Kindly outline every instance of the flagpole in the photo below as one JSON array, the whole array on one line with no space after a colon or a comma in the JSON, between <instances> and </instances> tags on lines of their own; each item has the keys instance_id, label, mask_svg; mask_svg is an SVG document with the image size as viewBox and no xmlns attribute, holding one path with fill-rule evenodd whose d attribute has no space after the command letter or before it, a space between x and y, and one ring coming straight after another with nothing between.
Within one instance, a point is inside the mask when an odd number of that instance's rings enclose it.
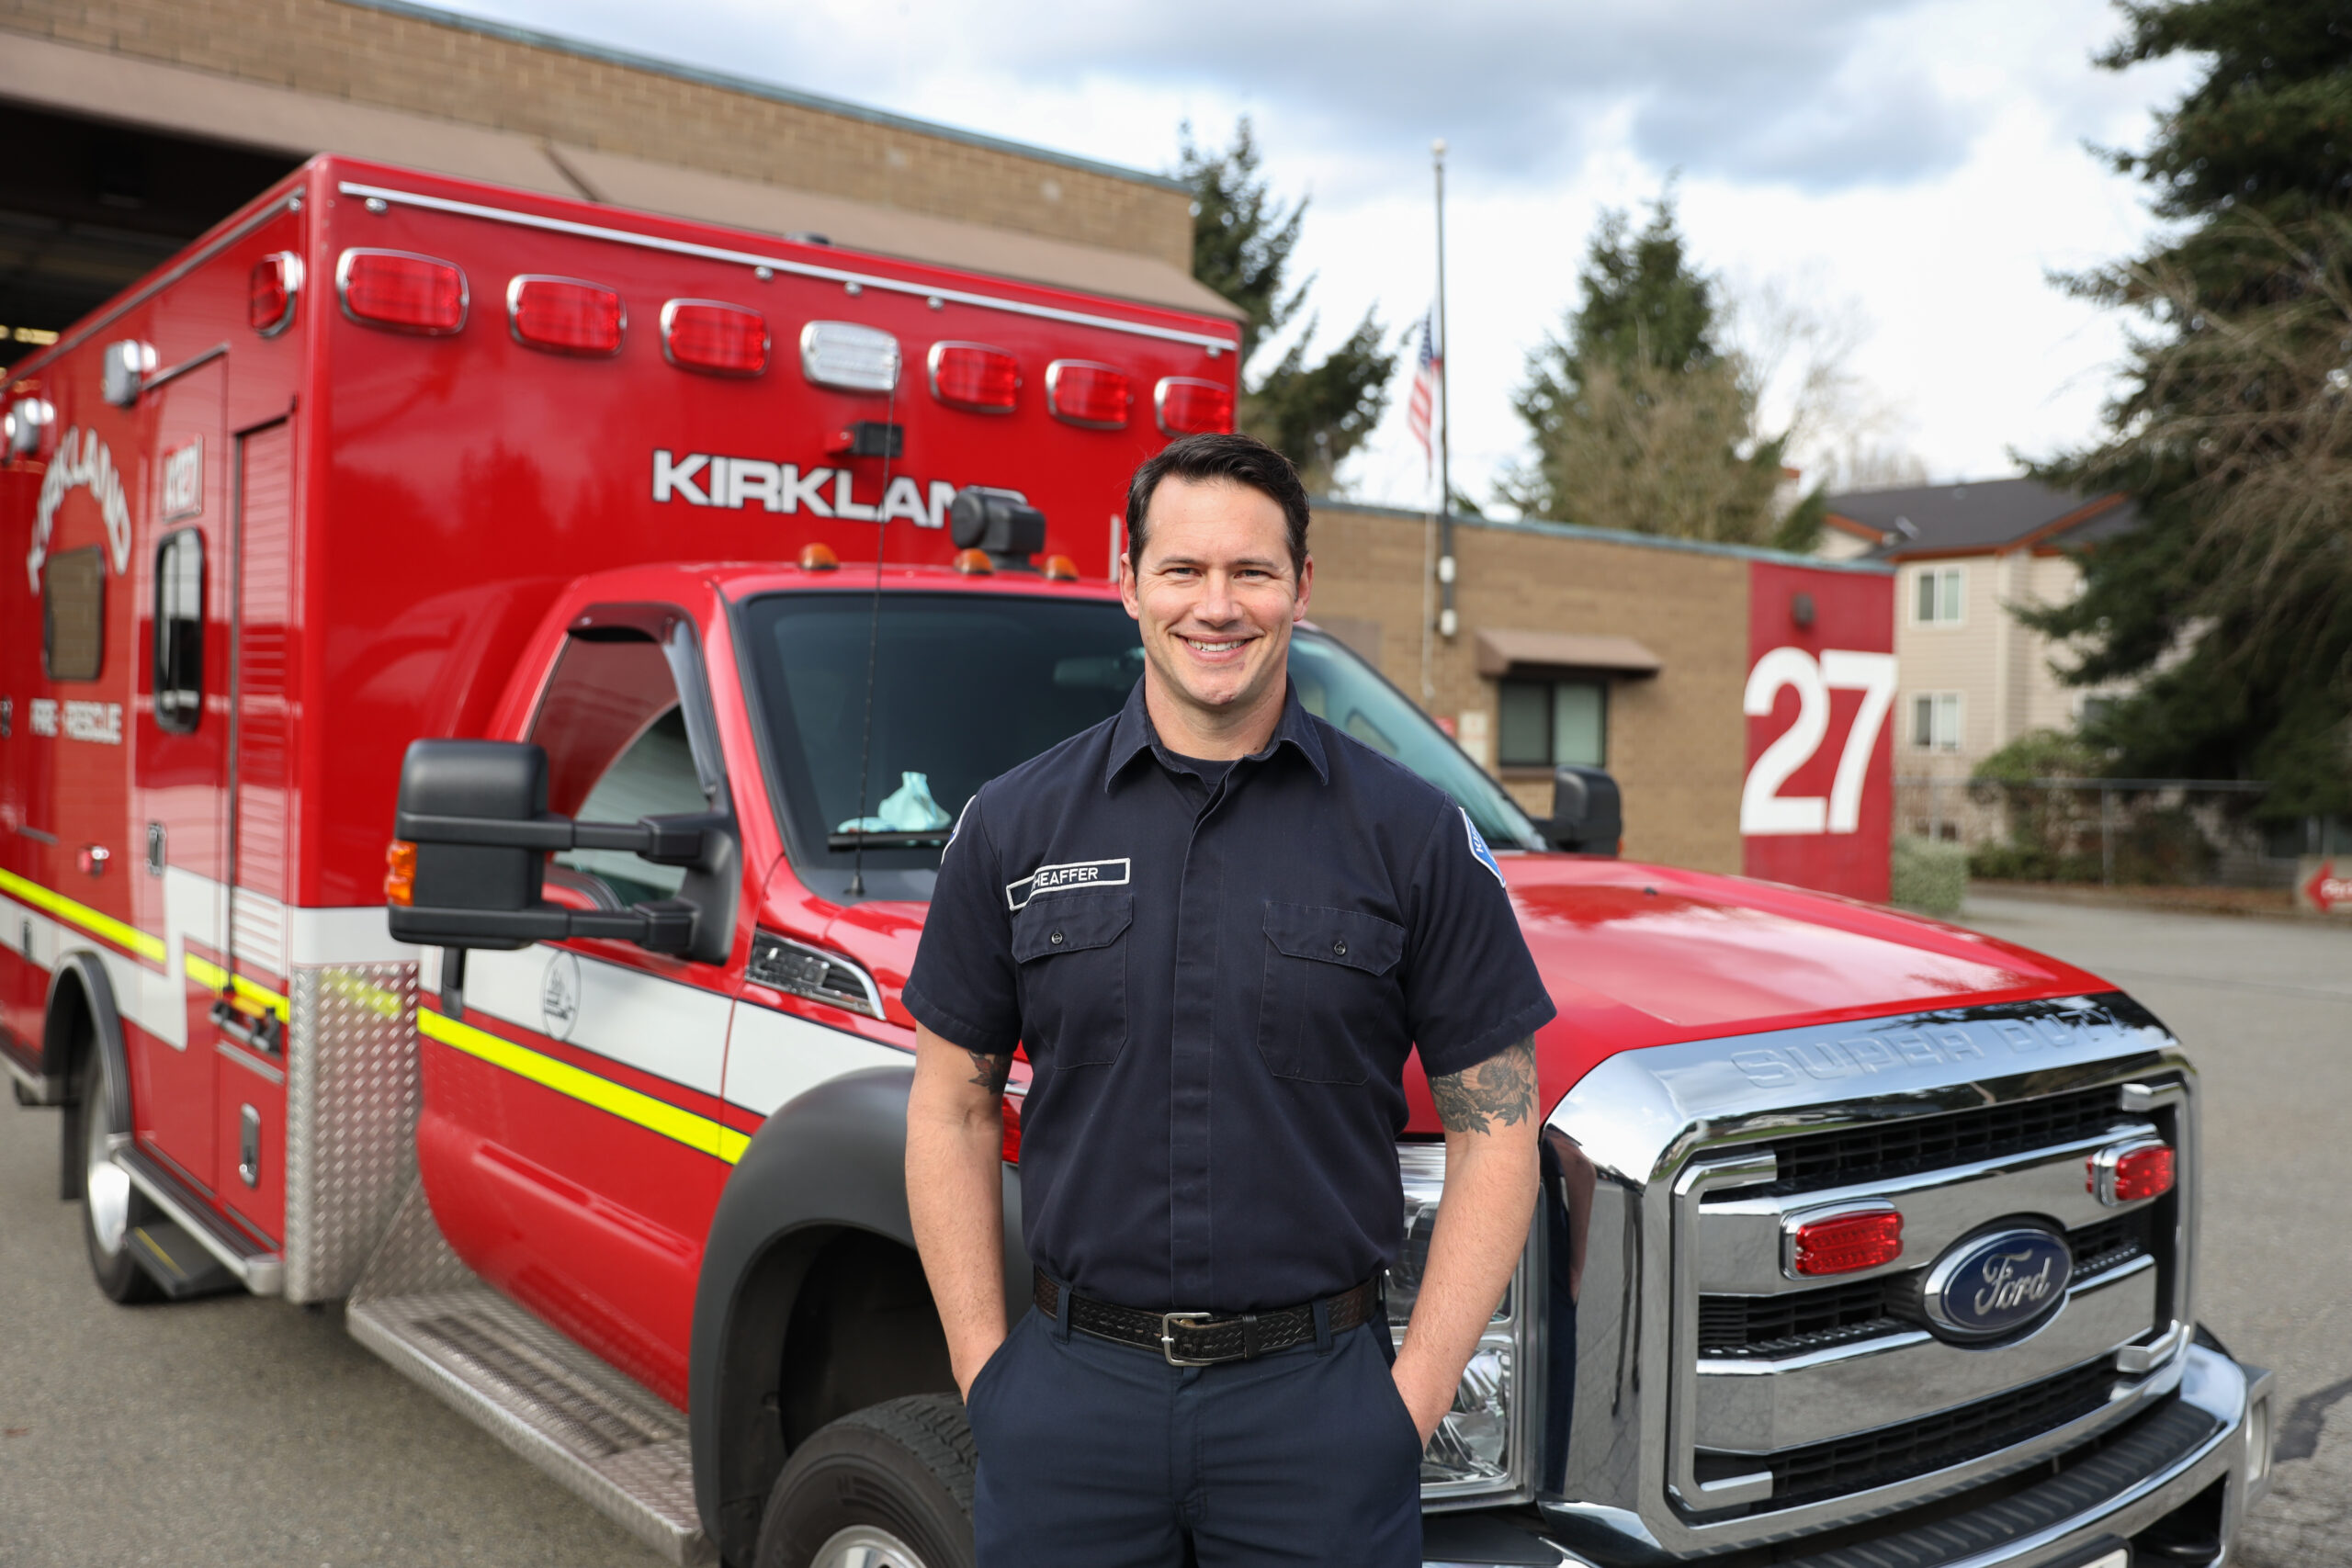
<instances>
[{"instance_id":1,"label":"flagpole","mask_svg":"<svg viewBox=\"0 0 2352 1568\"><path fill-rule=\"evenodd\" d=\"M1456 570L1450 480L1450 400L1447 395L1448 359L1451 348L1445 324L1444 235L1444 163L1447 147L1442 138L1432 142L1436 208L1437 276L1436 321L1438 344L1439 482L1438 505L1441 519L1437 572L1442 598L1438 622L1439 634L1449 640L1456 635L1455 583Z\"/></svg>"}]
</instances>

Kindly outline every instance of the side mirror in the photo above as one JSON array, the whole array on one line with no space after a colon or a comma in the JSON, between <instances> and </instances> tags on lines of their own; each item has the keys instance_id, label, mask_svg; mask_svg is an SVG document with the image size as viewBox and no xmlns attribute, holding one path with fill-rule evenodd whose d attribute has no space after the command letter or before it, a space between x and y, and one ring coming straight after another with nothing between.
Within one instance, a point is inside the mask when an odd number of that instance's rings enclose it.
<instances>
[{"instance_id":1,"label":"side mirror","mask_svg":"<svg viewBox=\"0 0 2352 1568\"><path fill-rule=\"evenodd\" d=\"M662 863L698 866L707 857L710 840L727 827L719 815L642 818L635 824L582 823L547 813L547 758L537 744L479 740L431 739L413 742L404 759L395 823L394 865L387 886L390 933L396 940L425 945L512 950L540 941L588 936L629 941L654 952L684 954L695 952L702 911L694 902L673 898L642 902L619 911L566 909L541 897L545 856L549 851L589 848L626 851Z\"/></svg>"},{"instance_id":2,"label":"side mirror","mask_svg":"<svg viewBox=\"0 0 2352 1568\"><path fill-rule=\"evenodd\" d=\"M1552 818L1538 825L1545 837L1562 851L1611 858L1617 856L1623 835L1621 797L1617 783L1604 769L1564 763L1555 768Z\"/></svg>"}]
</instances>

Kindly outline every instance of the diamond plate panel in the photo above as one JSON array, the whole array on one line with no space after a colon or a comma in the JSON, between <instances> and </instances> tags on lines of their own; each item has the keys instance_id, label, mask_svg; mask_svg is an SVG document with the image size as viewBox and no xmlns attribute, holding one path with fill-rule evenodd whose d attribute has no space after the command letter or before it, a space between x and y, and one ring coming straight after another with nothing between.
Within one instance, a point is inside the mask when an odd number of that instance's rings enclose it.
<instances>
[{"instance_id":1,"label":"diamond plate panel","mask_svg":"<svg viewBox=\"0 0 2352 1568\"><path fill-rule=\"evenodd\" d=\"M334 1300L349 1294L414 1175L413 1134L421 1098L414 1020L417 969L411 964L299 967L290 977L287 1094L286 1297L298 1303Z\"/></svg>"},{"instance_id":2,"label":"diamond plate panel","mask_svg":"<svg viewBox=\"0 0 2352 1568\"><path fill-rule=\"evenodd\" d=\"M692 1564L716 1561L695 1505L690 1450L684 1414L487 1286L450 1250L435 1225L420 1185L413 1185L350 1297L345 1323L354 1337L674 1563Z\"/></svg>"}]
</instances>

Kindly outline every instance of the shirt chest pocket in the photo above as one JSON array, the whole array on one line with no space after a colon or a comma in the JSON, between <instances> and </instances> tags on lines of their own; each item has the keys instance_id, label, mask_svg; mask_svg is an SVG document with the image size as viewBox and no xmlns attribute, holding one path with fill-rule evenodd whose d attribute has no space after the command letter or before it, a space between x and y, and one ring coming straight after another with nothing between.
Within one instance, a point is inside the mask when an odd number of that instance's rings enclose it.
<instances>
[{"instance_id":1,"label":"shirt chest pocket","mask_svg":"<svg viewBox=\"0 0 2352 1568\"><path fill-rule=\"evenodd\" d=\"M1371 914L1269 901L1264 913L1265 964L1258 1042L1268 1069L1277 1077L1337 1084L1362 1084L1403 1033L1402 999L1396 973L1404 945L1405 928Z\"/></svg>"},{"instance_id":2,"label":"shirt chest pocket","mask_svg":"<svg viewBox=\"0 0 2352 1568\"><path fill-rule=\"evenodd\" d=\"M1107 891L1056 894L1035 897L1013 917L1011 949L1018 964L1023 1041L1032 1061L1042 1069L1110 1064L1116 1060L1127 1039L1126 967L1133 908L1131 893Z\"/></svg>"}]
</instances>

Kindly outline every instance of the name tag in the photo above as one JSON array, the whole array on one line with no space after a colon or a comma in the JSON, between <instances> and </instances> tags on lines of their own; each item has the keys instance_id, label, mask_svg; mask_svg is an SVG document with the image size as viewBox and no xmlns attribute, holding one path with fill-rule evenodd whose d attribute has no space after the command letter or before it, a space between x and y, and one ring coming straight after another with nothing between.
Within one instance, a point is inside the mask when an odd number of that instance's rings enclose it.
<instances>
[{"instance_id":1,"label":"name tag","mask_svg":"<svg viewBox=\"0 0 2352 1568\"><path fill-rule=\"evenodd\" d=\"M1128 885L1130 878L1130 859L1119 858L1042 866L1028 876L1005 886L1009 909L1019 910L1034 897L1049 893L1099 886Z\"/></svg>"}]
</instances>

